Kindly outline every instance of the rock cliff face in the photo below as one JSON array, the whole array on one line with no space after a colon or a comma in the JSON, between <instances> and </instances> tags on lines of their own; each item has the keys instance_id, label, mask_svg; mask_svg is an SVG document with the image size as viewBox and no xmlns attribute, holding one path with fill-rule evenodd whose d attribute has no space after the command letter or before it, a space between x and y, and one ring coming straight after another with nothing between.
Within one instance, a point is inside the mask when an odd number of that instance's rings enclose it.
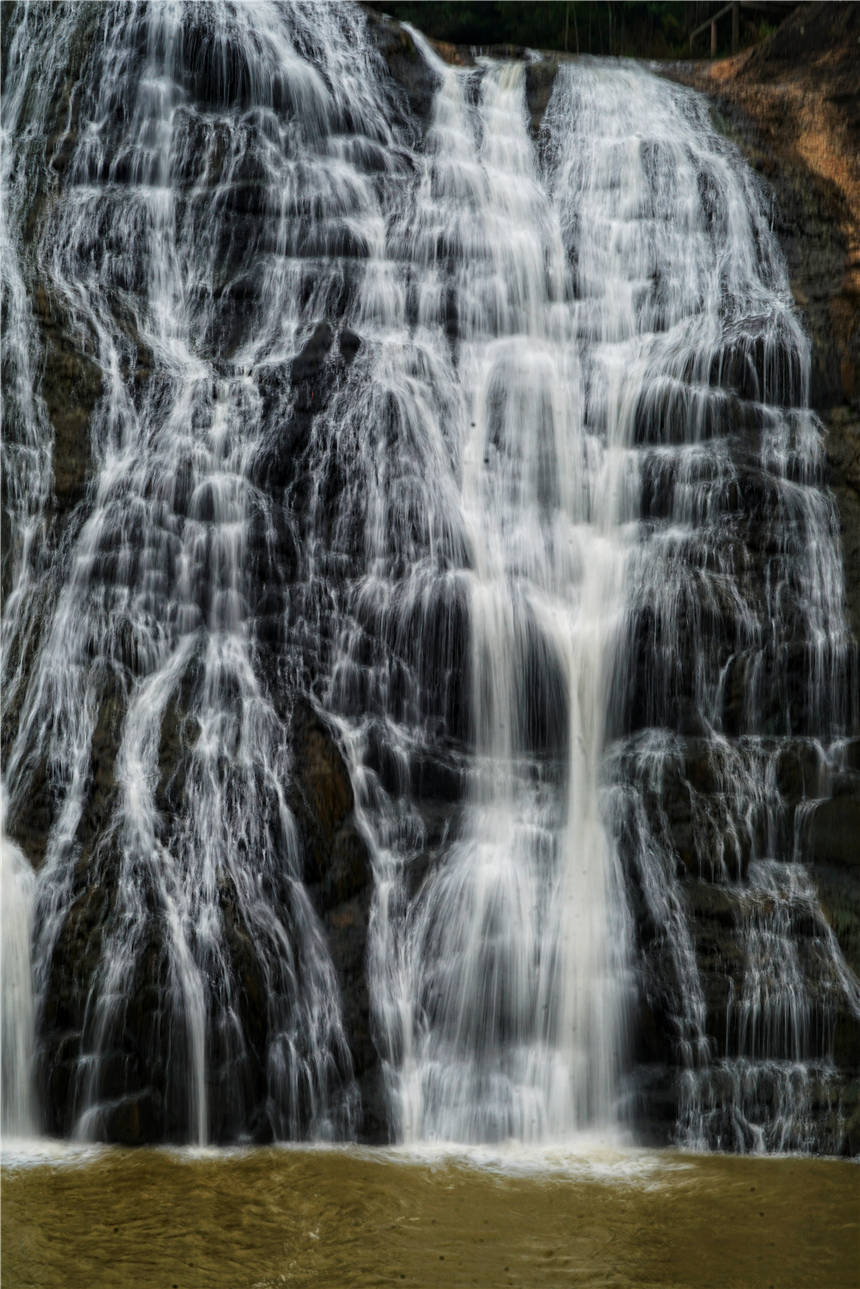
<instances>
[{"instance_id":1,"label":"rock cliff face","mask_svg":"<svg viewBox=\"0 0 860 1289\"><path fill-rule=\"evenodd\" d=\"M860 638L860 316L860 102L856 74L860 32L860 7L853 2L800 5L769 39L738 56L711 64L689 64L666 70L707 93L722 116L724 127L773 192L774 227L786 256L794 297L813 342L810 399L828 429L827 448L831 484L839 506L849 611L855 638Z\"/></svg>"},{"instance_id":2,"label":"rock cliff face","mask_svg":"<svg viewBox=\"0 0 860 1289\"><path fill-rule=\"evenodd\" d=\"M255 820L239 847L256 855L267 902L288 940L311 925L331 967L314 998L338 995L338 1022L320 1041L324 1058L302 1048L296 1032L310 1028L299 977L319 967L301 958L276 979L246 894L218 864L210 912L219 923L218 955L207 960L209 975L227 981L223 997L209 997L208 1135L217 1140L343 1132L383 1142L393 1131L384 1088L385 1051L373 1015L368 969L375 875L338 724L320 697L332 648L302 515L320 514L345 586L359 558L337 530L337 500L350 482L334 449L319 466L317 434L361 349L362 337L345 322L363 252L347 221L339 229L337 289L315 301L316 276L292 283L304 313L290 361L273 361L257 387L273 432L259 444L243 478L254 498L243 536L240 592L253 622L253 665L267 683L266 710L258 693L241 693L234 708L271 740L271 764L251 771L204 761L206 660L189 657L159 714L152 763L153 852L192 844L178 825L189 793L204 793L208 774L224 799L251 799ZM85 127L82 80L101 6L80 5L62 66L45 69L50 101L41 132L28 140L26 184L18 188L25 251L21 269L36 368L7 348L7 389L32 379L39 403L29 420L17 418L23 394L10 401L4 451L27 472L31 424L42 423L50 437L50 468L31 580L32 626L13 639L3 720L3 756L23 785L12 801L7 829L38 871L63 859L64 903L43 902L43 927L58 919L42 969L37 1066L45 1128L60 1135L80 1128L92 1050L100 1043L95 1136L128 1144L188 1137L188 1107L175 1078L177 1059L193 1067L192 1035L180 1055L167 999L176 994L160 888L154 883L120 937L116 929L127 845L117 823L128 774L121 742L138 682L147 671L139 635L126 623L82 702L86 744L74 811L66 812L69 768L22 721L49 721L31 693L33 658L74 548L94 510L112 428L105 423L105 342L75 297L46 272L59 197L72 183L132 184L120 157L90 161L75 152ZM849 612L855 637L860 637L860 469L856 96L851 77L858 37L858 7L822 4L799 11L766 47L714 69L673 69L714 97L726 126L775 192L774 220L813 343L812 403L825 421L832 484L839 506ZM708 877L731 792L732 748L744 735L745 690L739 671L726 678L726 757L717 765L689 701L677 702L671 769L654 778L646 749L624 771L639 791L649 833L670 857L702 983L702 1025L711 1038L730 1032L745 935L790 937L810 975L832 930L849 965L860 972L860 739L845 738L838 768L824 768L804 722L798 651L774 705L761 773L778 805L779 839L763 838L766 811L751 814L733 845L741 879L769 846L785 855L799 833L814 885L772 897L792 926L758 926L761 909ZM637 1070L632 1117L643 1138L670 1141L684 1112L673 950L641 872L626 859L642 984L632 1009L628 1053ZM254 158L231 156L233 174L215 258L217 308L207 342L213 388L224 375L222 359L254 344L255 252L270 249L273 206ZM433 870L464 793L457 758L470 732L464 681L429 674L430 661L410 658L448 701L440 754L411 767L422 841L410 878L413 895ZM855 1014L824 975L812 1012L832 1026L833 1088L815 1084L809 1104L822 1141L860 1150L860 1042ZM386 78L389 111L400 141L422 148L437 80L408 31L372 13L367 20ZM138 266L119 265L106 308L118 362L116 374L138 410L168 401L169 386L140 327ZM183 86L185 107L209 125L241 91L225 77L202 24L188 38L202 58ZM620 732L633 736L654 720L646 667L655 625L642 613L640 664L628 678ZM13 596L26 516L8 469L3 514L3 596ZM121 543L107 537L92 547L106 597L120 588L141 535L130 519ZM290 1070L311 1068L284 1122L271 1105L272 1054L301 1048ZM736 509L750 512L738 549L761 555L769 536L755 509L769 500L752 470L743 475ZM526 68L525 85L533 137L537 142L559 62L545 59ZM103 1014L93 1015L93 990L111 934L134 943L128 976L103 982ZM171 502L184 521L211 524L216 502L176 478ZM463 673L467 667L466 625L454 592L443 655ZM363 762L393 795L403 771L380 735ZM4 81L13 76L21 15L3 23ZM315 197L288 212L308 257ZM219 126L206 141L212 166L224 165L230 145ZM194 200L210 178L187 174L181 209L192 220ZM154 477L124 496L129 506L157 494L164 480ZM375 174L377 140L362 138L364 177ZM732 394L746 391L729 355L721 378ZM536 740L552 753L563 740L548 719ZM175 558L175 533L162 534L165 561ZM324 1125L315 1117L319 1101L338 1108ZM415 643L390 641L394 665ZM110 995L122 989L121 1016L110 1011ZM301 632L317 632L322 646L309 650ZM758 888L767 895L774 874L762 870ZM336 127L346 136L352 125L346 108ZM441 50L453 62L469 61L462 51ZM794 713L782 730L784 696ZM715 611L714 632L730 629ZM402 178L413 164L403 148ZM227 558L211 545L205 558Z\"/></svg>"},{"instance_id":3,"label":"rock cliff face","mask_svg":"<svg viewBox=\"0 0 860 1289\"><path fill-rule=\"evenodd\" d=\"M667 68L667 73L705 92L713 102L720 127L736 142L772 193L773 224L786 258L794 297L812 342L811 403L824 423L829 477L839 513L847 611L854 640L860 640L860 159L860 93L856 76L860 46L860 5L826 3L801 5L764 43L729 60ZM854 970L860 973L860 778L860 742L855 738L846 749L845 770L835 786L834 798L819 805L808 820L810 869L829 919ZM847 1027L845 1054L857 1080L860 1052ZM855 1110L850 1129L850 1150L860 1149L860 1114Z\"/></svg>"}]
</instances>

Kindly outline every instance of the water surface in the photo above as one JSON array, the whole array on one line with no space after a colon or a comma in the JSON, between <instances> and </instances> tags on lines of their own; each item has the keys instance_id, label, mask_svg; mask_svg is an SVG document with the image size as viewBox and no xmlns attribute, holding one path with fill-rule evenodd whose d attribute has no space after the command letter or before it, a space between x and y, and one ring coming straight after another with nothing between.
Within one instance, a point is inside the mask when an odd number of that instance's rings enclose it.
<instances>
[{"instance_id":1,"label":"water surface","mask_svg":"<svg viewBox=\"0 0 860 1289\"><path fill-rule=\"evenodd\" d=\"M698 1289L847 1289L858 1284L858 1171L846 1161L602 1151L579 1157L559 1154L407 1155L394 1151L277 1148L230 1152L63 1148L42 1157L21 1158L7 1151L3 1176L3 1289L61 1285L68 1289L267 1289L271 1286L409 1286L430 1289L566 1286L689 1286Z\"/></svg>"}]
</instances>

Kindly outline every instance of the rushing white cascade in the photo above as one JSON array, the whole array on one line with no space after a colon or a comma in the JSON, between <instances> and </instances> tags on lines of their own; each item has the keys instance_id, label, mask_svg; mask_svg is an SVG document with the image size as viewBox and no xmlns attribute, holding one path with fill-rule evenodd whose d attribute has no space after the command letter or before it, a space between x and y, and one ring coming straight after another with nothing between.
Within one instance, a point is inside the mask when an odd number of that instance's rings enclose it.
<instances>
[{"instance_id":1,"label":"rushing white cascade","mask_svg":"<svg viewBox=\"0 0 860 1289\"><path fill-rule=\"evenodd\" d=\"M35 1126L32 1081L32 1067L34 1040L34 1015L30 956L33 902L35 883L32 867L19 848L0 833L0 908L4 929L0 951L0 982L2 986L2 1044L0 1048L0 1094L2 1101L0 1128L4 1137L27 1137L33 1133Z\"/></svg>"},{"instance_id":2,"label":"rushing white cascade","mask_svg":"<svg viewBox=\"0 0 860 1289\"><path fill-rule=\"evenodd\" d=\"M4 567L5 776L11 833L38 867L30 902L28 861L12 846L8 986L15 989L3 1065L27 1066L26 942L31 908L38 1086L70 1133L97 1138L347 1137L361 1129L366 1070L354 1070L357 1024L382 1062L387 1130L400 1140L543 1141L622 1130L650 1091L636 1080L645 1015L660 1018L677 1078L675 1138L693 1146L839 1148L809 1117L832 1081L836 1011L860 1012L860 991L819 906L804 850L810 803L827 796L852 712L835 513L821 481L821 428L808 406L809 353L757 186L696 95L631 64L574 61L560 65L538 137L532 127L525 62L448 68L416 32L409 47L432 100L424 122L388 73L357 7L299 0L23 5L14 14L6 57L3 260L9 438L5 503L13 539ZM309 875L308 770L294 734L309 709L335 731L351 775L359 835L373 866L370 910L347 898L327 922ZM365 921L367 1020L331 937ZM737 952L717 999L705 928L715 909ZM57 387L83 406L73 456L85 464L77 491L59 476L70 449ZM29 1073L12 1099L9 1115L24 1124ZM74 361L90 383L52 387ZM788 763L814 767L794 790Z\"/></svg>"},{"instance_id":3,"label":"rushing white cascade","mask_svg":"<svg viewBox=\"0 0 860 1289\"><path fill-rule=\"evenodd\" d=\"M394 1081L402 1131L407 1138L546 1140L585 1126L606 1128L614 1122L626 971L626 907L616 854L601 817L598 783L608 683L622 600L624 535L618 522L613 450L585 425L579 354L559 212L541 179L527 126L523 65L487 66L470 110L467 77L433 61L441 80L415 200L406 215L407 281L419 304L413 336L396 313L380 320L402 353L411 348L430 379L403 387L400 406L413 433L403 447L425 459L400 466L424 488L415 512L433 516L440 534L415 591L432 615L442 612L453 581L469 624L468 673L471 753L463 778L464 801L444 854L412 900L398 892L402 918L395 928L386 916L379 958L403 963L382 1022L401 1026L402 1060ZM441 474L429 469L433 447L438 424L448 438ZM401 856L380 884L385 899L406 877ZM411 731L400 728L386 735L407 764ZM447 343L445 309L457 313L457 345ZM431 399L439 409L428 424L420 404ZM406 552L388 554L388 581ZM385 584L362 593L391 596ZM550 758L534 754L542 741Z\"/></svg>"}]
</instances>

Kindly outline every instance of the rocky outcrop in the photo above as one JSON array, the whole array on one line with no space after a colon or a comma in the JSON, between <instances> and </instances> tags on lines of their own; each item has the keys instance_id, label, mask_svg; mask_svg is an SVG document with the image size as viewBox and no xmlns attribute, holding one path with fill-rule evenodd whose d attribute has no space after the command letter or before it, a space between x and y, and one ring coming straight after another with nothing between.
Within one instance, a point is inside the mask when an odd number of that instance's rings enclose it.
<instances>
[{"instance_id":1,"label":"rocky outcrop","mask_svg":"<svg viewBox=\"0 0 860 1289\"><path fill-rule=\"evenodd\" d=\"M428 122L438 78L417 47L412 35L397 21L368 7L365 12L375 45L395 84L399 86L404 98L405 120L424 127ZM439 49L441 56L458 63L464 61L463 54L452 46L445 46Z\"/></svg>"},{"instance_id":2,"label":"rocky outcrop","mask_svg":"<svg viewBox=\"0 0 860 1289\"><path fill-rule=\"evenodd\" d=\"M298 701L293 713L293 742L296 777L291 800L304 843L304 879L324 927L331 957L341 990L342 1017L361 1098L361 1136L374 1142L387 1139L388 1127L378 1054L372 1038L372 1022L367 970L367 942L373 879L368 846L356 824L353 791L345 762L327 725L305 700Z\"/></svg>"},{"instance_id":3,"label":"rocky outcrop","mask_svg":"<svg viewBox=\"0 0 860 1289\"><path fill-rule=\"evenodd\" d=\"M714 101L723 130L733 138L773 192L773 222L786 257L793 294L812 340L811 402L825 423L831 483L839 508L848 613L854 637L860 641L860 162L860 95L857 88L857 51L860 38L860 6L850 2L800 5L769 39L735 57L714 63L668 66L666 73L701 89Z\"/></svg>"},{"instance_id":4,"label":"rocky outcrop","mask_svg":"<svg viewBox=\"0 0 860 1289\"><path fill-rule=\"evenodd\" d=\"M823 3L800 6L768 40L728 60L665 67L664 73L704 91L714 103L715 124L739 146L772 195L772 221L786 259L793 295L812 343L810 401L824 423L829 481L838 506L848 622L855 642L860 639L860 171L857 145L860 108L856 75L860 5ZM834 774L828 788L822 784L817 756L801 744L782 755L777 774L778 788L794 817L782 839L783 853L792 854L795 830L799 829L799 852L808 866L827 926L837 939L846 964L856 973L860 968L860 790L855 739L844 746L841 771ZM721 916L693 890L693 922L713 1033L725 1032L725 981L734 944L734 920L725 908ZM835 1124L833 1131L849 1153L860 1148L860 1027L852 1010L842 1003L832 1021L832 1057L841 1071L845 1132ZM823 1121L832 1115L833 1093L823 1086L813 1096L810 1113ZM799 928L799 942L810 953L826 930L810 925ZM683 836L689 814L669 803L670 817ZM856 692L845 694L848 706L856 709ZM856 686L856 663L848 685Z\"/></svg>"}]
</instances>

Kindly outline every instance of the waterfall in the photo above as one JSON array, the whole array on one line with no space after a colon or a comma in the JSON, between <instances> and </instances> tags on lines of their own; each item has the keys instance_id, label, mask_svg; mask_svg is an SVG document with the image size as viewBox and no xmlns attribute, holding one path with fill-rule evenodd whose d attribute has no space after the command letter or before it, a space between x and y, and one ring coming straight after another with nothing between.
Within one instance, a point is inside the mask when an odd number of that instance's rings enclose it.
<instances>
[{"instance_id":1,"label":"waterfall","mask_svg":"<svg viewBox=\"0 0 860 1289\"><path fill-rule=\"evenodd\" d=\"M417 634L404 644L410 671L427 649L429 633L450 632L450 598L468 621L466 748L460 812L444 854L412 898L404 888L424 827L410 818L415 837L393 838L408 789L410 761L431 751L439 714L438 677L416 678L411 712L388 700L386 739L405 769L397 800L369 791L370 832L383 840L378 887L387 903L377 957L403 964L396 981L383 974L380 1024L390 1049L404 1054L393 1080L401 1132L408 1138L539 1140L614 1121L625 979L626 909L617 856L601 817L598 788L608 681L620 608L623 541L617 528L613 453L583 424L581 376L559 213L542 183L527 127L523 65L489 66L476 87L423 47L440 79L415 199L394 237L407 253L402 295L415 297L418 319L411 337L402 311L382 317L380 369L368 373L371 422L385 421L386 387L398 380L396 418L403 426L387 491L400 503L403 477L417 494L410 509L433 524L418 559L386 528L371 576L358 593L384 622L391 608ZM342 679L333 699L358 710L366 700ZM457 347L447 341L446 310L457 315ZM337 662L340 674L360 671L348 653ZM392 338L400 341L391 373Z\"/></svg>"},{"instance_id":2,"label":"waterfall","mask_svg":"<svg viewBox=\"0 0 860 1289\"><path fill-rule=\"evenodd\" d=\"M71 909L104 926L69 1094L77 1134L100 1135L142 1056L124 1042L134 1001L154 989L144 1044L158 1052L168 1132L200 1142L247 1126L247 1047L265 1042L266 1113L277 1136L296 1135L307 1120L317 1133L350 1133L349 1061L337 1008L338 989L313 910L297 876L295 828L285 791L290 775L283 716L261 684L245 583L247 560L270 561L275 581L283 539L273 533L273 501L255 486L252 471L270 429L259 379L294 351L312 260L301 258L294 212L305 202L319 215L318 256L342 236L350 180L328 163L327 135L350 122L360 127L365 90L348 42L353 16L307 31L313 8L286 12L270 5L119 5L79 11L91 42L74 95L78 129L66 122L65 181L38 248L38 267L99 377L88 442L78 446L93 459L86 499L72 514L70 546L55 556L56 588L7 761L11 815L20 814L38 778L49 778L58 804L39 873L34 954L37 996L44 999ZM74 4L56 11L24 7L12 50L28 89L76 13ZM240 1022L238 993L254 988L263 996L265 1040ZM244 325L239 312L256 274L266 280L264 309ZM266 215L260 241L244 244L243 211L249 207ZM319 70L294 49L296 39L315 40L329 66ZM191 96L218 89L238 106L223 114ZM217 1124L206 1102L218 1079L229 1085ZM95 784L97 820L85 813ZM253 944L253 982L242 970ZM144 1095L135 1115L151 1113ZM173 755L165 774L165 740Z\"/></svg>"},{"instance_id":3,"label":"waterfall","mask_svg":"<svg viewBox=\"0 0 860 1289\"><path fill-rule=\"evenodd\" d=\"M0 1088L2 1092L2 1117L0 1123L4 1137L27 1137L33 1133L35 1122L31 1082L33 1053L34 1021L30 956L32 912L35 881L31 866L19 848L3 835L0 839L0 906L4 922L0 976L3 987L2 1043L0 1047Z\"/></svg>"},{"instance_id":4,"label":"waterfall","mask_svg":"<svg viewBox=\"0 0 860 1289\"><path fill-rule=\"evenodd\" d=\"M91 1139L213 1141L313 1138L541 1142L626 1132L670 1104L662 1138L700 1147L839 1150L842 1110L835 1033L860 1015L860 989L818 897L809 839L818 802L830 800L857 724L835 511L824 485L821 423L809 408L809 354L760 187L697 96L630 62L562 61L538 127L527 61L447 66L417 32L398 28L400 72L378 21L346 2L109 2L18 5L4 33L4 525L4 764L10 843L4 854L5 981L4 1070L30 1067L50 1130ZM32 1019L22 969L32 956ZM24 1125L26 1091L10 1114Z\"/></svg>"}]
</instances>

